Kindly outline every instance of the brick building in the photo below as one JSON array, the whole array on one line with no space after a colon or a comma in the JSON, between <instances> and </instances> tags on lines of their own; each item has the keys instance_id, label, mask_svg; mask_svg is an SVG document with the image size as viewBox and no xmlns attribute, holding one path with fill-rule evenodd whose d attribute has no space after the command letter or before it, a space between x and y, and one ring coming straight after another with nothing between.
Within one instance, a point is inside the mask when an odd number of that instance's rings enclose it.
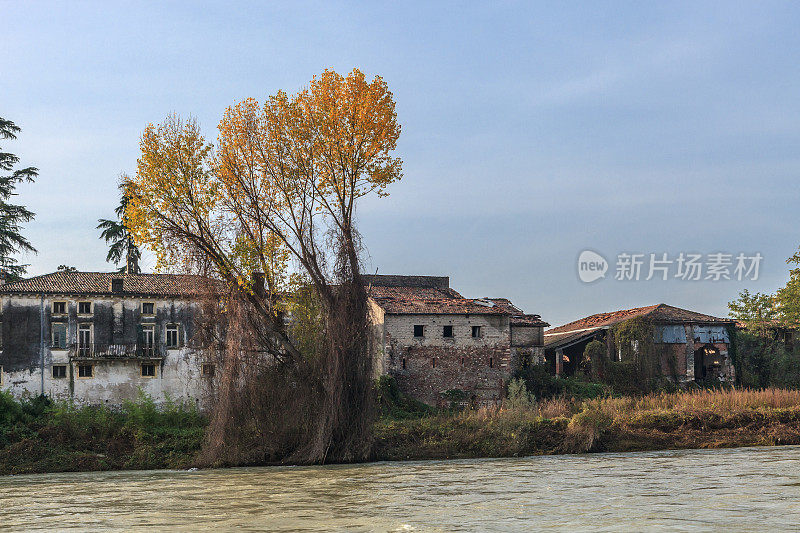
<instances>
[{"instance_id":1,"label":"brick building","mask_svg":"<svg viewBox=\"0 0 800 533\"><path fill-rule=\"evenodd\" d=\"M599 340L607 344L609 352L613 349L608 332L615 326L629 320L641 318L653 324L654 348L659 355L662 373L666 376L673 376L680 382L702 380L733 381L734 371L730 355L731 333L735 321L708 315L663 304L649 306L593 315L544 332L544 343L547 360L557 374L573 375L582 359L586 345L593 340ZM608 360L617 361L621 358L619 353L607 353Z\"/></svg>"},{"instance_id":2,"label":"brick building","mask_svg":"<svg viewBox=\"0 0 800 533\"><path fill-rule=\"evenodd\" d=\"M370 288L370 311L375 339L375 356L378 372L395 376L402 391L410 396L431 405L440 405L455 401L484 405L496 403L502 398L508 380L523 361L543 357L543 329L548 325L537 315L525 314L508 300L501 298L467 299L450 287L448 277L422 276L365 276Z\"/></svg>"}]
</instances>

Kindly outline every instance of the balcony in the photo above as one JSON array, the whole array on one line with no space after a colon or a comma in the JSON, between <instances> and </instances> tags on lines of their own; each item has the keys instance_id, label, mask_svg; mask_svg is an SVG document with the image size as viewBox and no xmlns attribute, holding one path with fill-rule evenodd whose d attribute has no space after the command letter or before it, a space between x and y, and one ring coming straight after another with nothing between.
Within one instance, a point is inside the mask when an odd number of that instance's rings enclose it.
<instances>
[{"instance_id":1,"label":"balcony","mask_svg":"<svg viewBox=\"0 0 800 533\"><path fill-rule=\"evenodd\" d=\"M165 347L160 345L132 343L128 344L106 344L92 343L84 344L71 344L69 351L70 360L107 360L130 359L160 359L164 358L165 352Z\"/></svg>"}]
</instances>

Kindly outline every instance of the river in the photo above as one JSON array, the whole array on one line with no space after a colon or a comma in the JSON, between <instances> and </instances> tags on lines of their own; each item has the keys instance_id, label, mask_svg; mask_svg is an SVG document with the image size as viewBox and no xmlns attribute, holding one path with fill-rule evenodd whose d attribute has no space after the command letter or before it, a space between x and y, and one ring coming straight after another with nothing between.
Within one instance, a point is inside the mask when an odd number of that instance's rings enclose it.
<instances>
[{"instance_id":1,"label":"river","mask_svg":"<svg viewBox=\"0 0 800 533\"><path fill-rule=\"evenodd\" d=\"M776 447L531 457L525 458L405 462L315 467L274 467L187 471L152 471L73 473L0 477L0 530L185 530L402 531L517 531L547 528L568 531L630 531L653 530L686 531L775 531L800 529L800 447Z\"/></svg>"}]
</instances>

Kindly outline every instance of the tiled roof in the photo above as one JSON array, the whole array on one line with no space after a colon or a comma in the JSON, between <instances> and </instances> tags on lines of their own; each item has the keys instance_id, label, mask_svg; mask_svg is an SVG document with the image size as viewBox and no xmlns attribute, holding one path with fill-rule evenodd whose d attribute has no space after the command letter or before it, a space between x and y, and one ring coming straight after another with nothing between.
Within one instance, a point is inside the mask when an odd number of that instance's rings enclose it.
<instances>
[{"instance_id":1,"label":"tiled roof","mask_svg":"<svg viewBox=\"0 0 800 533\"><path fill-rule=\"evenodd\" d=\"M449 278L441 276L422 276L377 275L364 277L370 284L370 297L386 312L392 314L452 314L511 315L511 324L519 326L550 326L541 320L538 315L527 315L505 298L467 299L449 286Z\"/></svg>"},{"instance_id":2,"label":"tiled roof","mask_svg":"<svg viewBox=\"0 0 800 533\"><path fill-rule=\"evenodd\" d=\"M200 295L212 280L201 276L168 274L127 274L110 272L81 272L59 271L53 273L37 276L0 286L0 294L64 294L87 295L112 295L111 286L112 279L123 279L123 294L133 295L179 297Z\"/></svg>"},{"instance_id":3,"label":"tiled roof","mask_svg":"<svg viewBox=\"0 0 800 533\"><path fill-rule=\"evenodd\" d=\"M699 313L663 304L649 306L593 315L546 331L545 337L565 334L583 330L594 330L634 318L646 316L651 320L656 322L679 323L707 323L734 324L732 320Z\"/></svg>"},{"instance_id":4,"label":"tiled roof","mask_svg":"<svg viewBox=\"0 0 800 533\"><path fill-rule=\"evenodd\" d=\"M505 310L489 302L464 298L456 291L438 282L429 286L421 286L420 280L425 280L425 276L385 276L391 279L391 283L387 285L382 285L380 277L372 277L369 295L386 312L392 314L467 314L500 315L508 314ZM413 286L401 286L398 281L403 282L403 278L407 278L413 282Z\"/></svg>"},{"instance_id":5,"label":"tiled roof","mask_svg":"<svg viewBox=\"0 0 800 533\"><path fill-rule=\"evenodd\" d=\"M523 327L545 327L550 326L550 324L542 320L540 315L532 314L526 314L520 309L514 305L511 301L506 298L485 298L500 307L505 309L511 316L510 323L512 326Z\"/></svg>"}]
</instances>

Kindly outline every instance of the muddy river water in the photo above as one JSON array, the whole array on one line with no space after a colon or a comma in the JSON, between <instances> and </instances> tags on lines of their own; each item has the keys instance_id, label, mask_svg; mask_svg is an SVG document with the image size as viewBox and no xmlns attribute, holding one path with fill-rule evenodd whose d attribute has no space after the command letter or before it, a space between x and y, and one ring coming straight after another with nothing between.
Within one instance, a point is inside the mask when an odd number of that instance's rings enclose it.
<instances>
[{"instance_id":1,"label":"muddy river water","mask_svg":"<svg viewBox=\"0 0 800 533\"><path fill-rule=\"evenodd\" d=\"M275 531L518 531L546 529L569 531L631 531L654 530L683 531L763 531L800 530L800 447L777 447L494 459L384 463L317 467L275 467L190 471L145 471L98 473L73 473L0 477L0 530L202 530Z\"/></svg>"}]
</instances>

